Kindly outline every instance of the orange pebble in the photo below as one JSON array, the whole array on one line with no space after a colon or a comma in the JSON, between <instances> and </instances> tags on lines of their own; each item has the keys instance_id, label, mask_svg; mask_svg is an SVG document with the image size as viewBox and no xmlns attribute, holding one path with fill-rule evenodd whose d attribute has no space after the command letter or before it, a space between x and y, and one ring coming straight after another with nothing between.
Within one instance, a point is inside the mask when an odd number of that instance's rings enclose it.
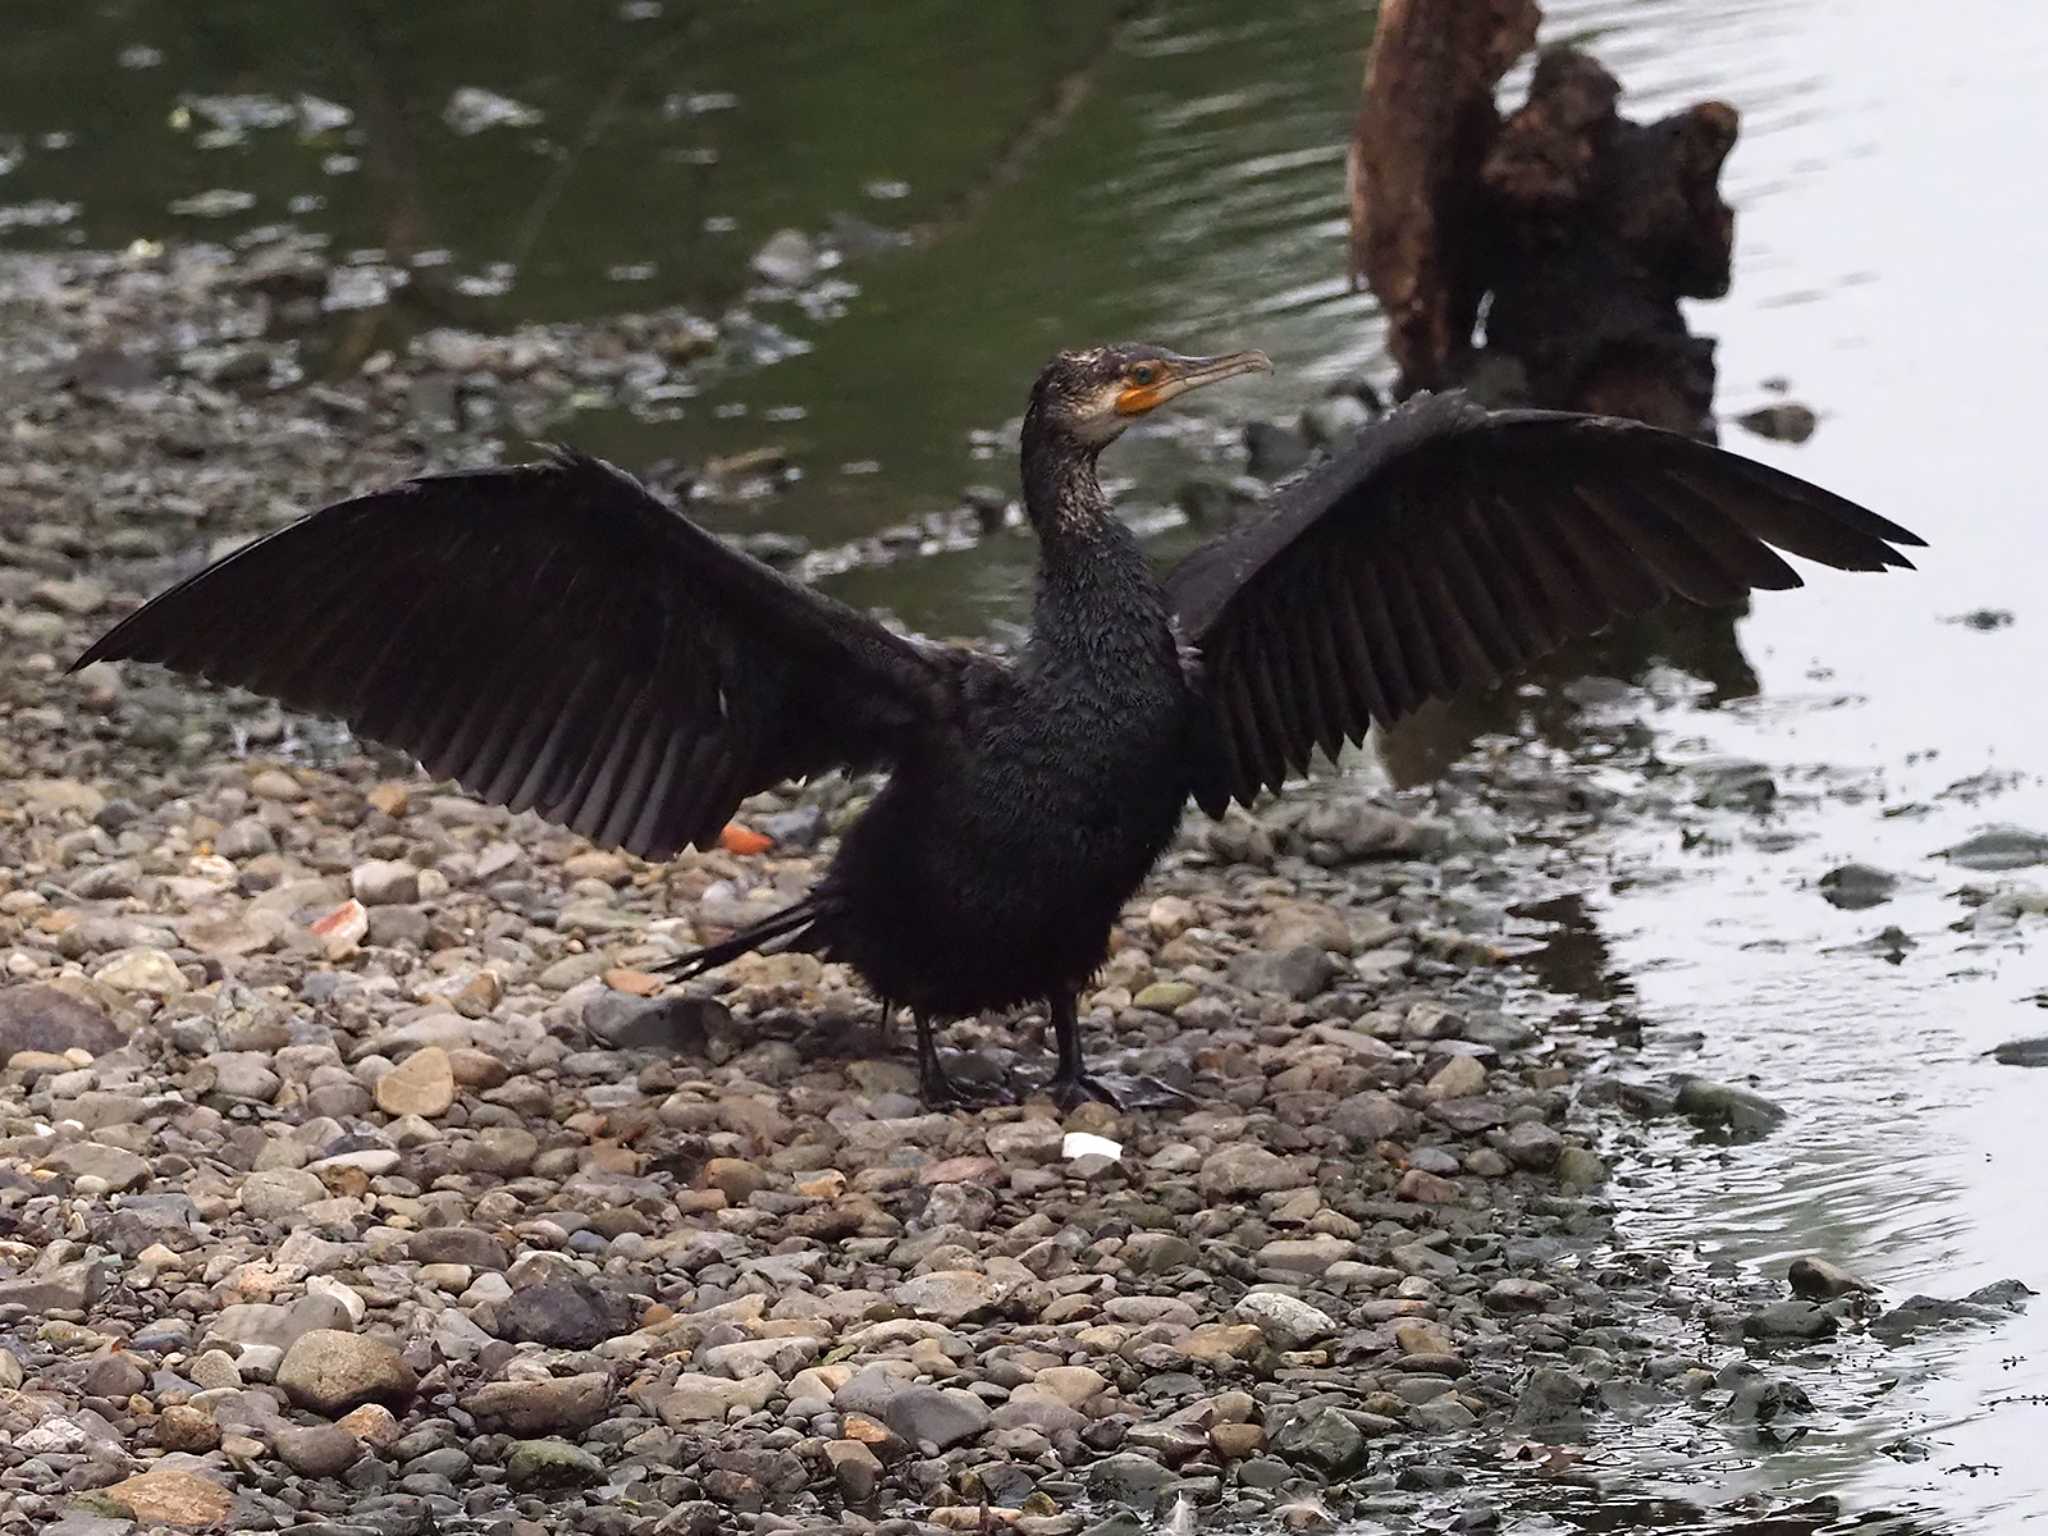
<instances>
[{"instance_id":1,"label":"orange pebble","mask_svg":"<svg viewBox=\"0 0 2048 1536\"><path fill-rule=\"evenodd\" d=\"M722 831L720 841L725 850L738 855L753 855L763 853L774 845L774 839L737 822L729 822Z\"/></svg>"},{"instance_id":2,"label":"orange pebble","mask_svg":"<svg viewBox=\"0 0 2048 1536\"><path fill-rule=\"evenodd\" d=\"M663 979L658 975L630 968L614 968L603 972L603 980L611 989L631 995L644 997L654 995L662 987Z\"/></svg>"}]
</instances>

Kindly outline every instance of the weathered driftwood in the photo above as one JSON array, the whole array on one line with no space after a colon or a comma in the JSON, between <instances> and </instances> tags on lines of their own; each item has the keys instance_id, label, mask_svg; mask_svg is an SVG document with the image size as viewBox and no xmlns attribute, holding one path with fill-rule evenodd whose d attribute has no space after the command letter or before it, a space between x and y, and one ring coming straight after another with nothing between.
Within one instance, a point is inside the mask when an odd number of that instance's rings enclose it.
<instances>
[{"instance_id":1,"label":"weathered driftwood","mask_svg":"<svg viewBox=\"0 0 2048 1536\"><path fill-rule=\"evenodd\" d=\"M1647 125L1619 115L1620 84L1592 58L1571 48L1546 51L1537 62L1527 102L1504 117L1494 105L1499 82L1533 43L1541 14L1534 0L1384 0L1372 46L1348 169L1352 281L1369 283L1387 316L1389 348L1401 372L1396 392L1462 386L1493 405L1526 404L1626 416L1713 440L1714 344L1687 331L1678 300L1724 294L1730 281L1734 215L1719 195L1718 176L1738 130L1735 110L1713 101ZM1725 697L1752 693L1757 685L1735 639L1733 612L1676 606L1628 620L1600 639L1566 648L1533 669L1554 687L1527 704L1508 689L1423 709L1380 737L1380 754L1400 783L1435 778L1486 733L1527 724L1569 741L1577 712L1561 683L1584 674L1639 677L1658 659L1678 658Z\"/></svg>"},{"instance_id":2,"label":"weathered driftwood","mask_svg":"<svg viewBox=\"0 0 2048 1536\"><path fill-rule=\"evenodd\" d=\"M1738 130L1734 109L1711 101L1646 126L1619 115L1620 84L1590 56L1565 47L1540 57L1526 103L1503 119L1493 104L1498 82L1532 41L1539 14L1530 0L1396 0L1381 9L1350 159L1353 277L1369 283L1385 309L1402 391L1462 384L1489 399L1625 415L1712 438L1713 342L1688 333L1677 301L1727 291L1734 216L1718 192L1718 176ZM1487 298L1484 346L1474 345L1474 328Z\"/></svg>"},{"instance_id":3,"label":"weathered driftwood","mask_svg":"<svg viewBox=\"0 0 2048 1536\"><path fill-rule=\"evenodd\" d=\"M1533 45L1541 13L1534 0L1382 0L1366 71L1365 84L1347 163L1353 282L1368 282L1388 315L1391 350L1410 388L1438 387L1449 381L1449 361L1467 348L1486 282L1483 255L1473 237L1481 223L1478 173L1501 125L1493 96L1502 76Z\"/></svg>"}]
</instances>

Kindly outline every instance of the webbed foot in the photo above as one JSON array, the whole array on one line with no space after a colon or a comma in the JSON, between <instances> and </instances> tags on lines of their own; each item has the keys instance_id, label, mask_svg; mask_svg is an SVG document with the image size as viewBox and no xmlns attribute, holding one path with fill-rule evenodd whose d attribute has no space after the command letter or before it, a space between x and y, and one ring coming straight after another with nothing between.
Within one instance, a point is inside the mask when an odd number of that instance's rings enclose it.
<instances>
[{"instance_id":1,"label":"webbed foot","mask_svg":"<svg viewBox=\"0 0 2048 1536\"><path fill-rule=\"evenodd\" d=\"M1108 1072L1094 1073L1085 1072L1056 1075L1046 1087L1055 1105L1065 1113L1090 1100L1103 1102L1121 1110L1169 1109L1196 1103L1191 1095L1157 1078Z\"/></svg>"},{"instance_id":2,"label":"webbed foot","mask_svg":"<svg viewBox=\"0 0 2048 1536\"><path fill-rule=\"evenodd\" d=\"M920 1064L919 1096L926 1106L933 1109L958 1108L983 1108L1013 1102L1012 1095L999 1084L963 1082L947 1073L934 1055Z\"/></svg>"},{"instance_id":3,"label":"webbed foot","mask_svg":"<svg viewBox=\"0 0 2048 1536\"><path fill-rule=\"evenodd\" d=\"M916 1017L920 1097L927 1106L935 1109L952 1107L975 1108L1010 1102L1012 1097L1004 1085L992 1083L962 1083L947 1072L941 1063L929 1017L920 1013Z\"/></svg>"}]
</instances>

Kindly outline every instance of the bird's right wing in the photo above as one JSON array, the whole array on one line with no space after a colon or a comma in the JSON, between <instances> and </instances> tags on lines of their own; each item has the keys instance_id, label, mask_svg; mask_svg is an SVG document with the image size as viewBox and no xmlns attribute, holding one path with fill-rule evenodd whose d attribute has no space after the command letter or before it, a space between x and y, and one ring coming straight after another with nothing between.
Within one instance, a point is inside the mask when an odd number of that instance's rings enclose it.
<instances>
[{"instance_id":1,"label":"bird's right wing","mask_svg":"<svg viewBox=\"0 0 2048 1536\"><path fill-rule=\"evenodd\" d=\"M1912 532L1794 476L1680 435L1617 419L1530 410L1489 412L1457 393L1418 397L1361 433L1352 447L1278 491L1266 516L1195 550L1166 577L1168 600L1183 641L1198 650L1205 705L1191 794L1212 815L1304 769L1318 744L1329 752L1466 685L1497 680L1571 639L1676 596L1706 605L1734 603L1751 589L1798 587L1800 578L1772 547L1847 571L1909 566L1894 546L1922 544Z\"/></svg>"},{"instance_id":2,"label":"bird's right wing","mask_svg":"<svg viewBox=\"0 0 2048 1536\"><path fill-rule=\"evenodd\" d=\"M236 552L155 598L99 640L76 662L140 659L269 695L296 709L343 719L361 735L409 751L429 770L496 804L536 811L589 837L654 859L713 842L742 797L827 768L881 766L950 715L968 654L907 639L725 545L608 463L563 452L541 463L420 479L325 508Z\"/></svg>"}]
</instances>

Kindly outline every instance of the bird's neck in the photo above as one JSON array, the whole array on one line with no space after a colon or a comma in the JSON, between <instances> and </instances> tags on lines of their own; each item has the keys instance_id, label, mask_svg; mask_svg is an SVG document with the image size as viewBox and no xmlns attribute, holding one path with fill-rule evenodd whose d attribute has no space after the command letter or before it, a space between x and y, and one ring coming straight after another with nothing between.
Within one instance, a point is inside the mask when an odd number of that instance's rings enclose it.
<instances>
[{"instance_id":1,"label":"bird's neck","mask_svg":"<svg viewBox=\"0 0 2048 1536\"><path fill-rule=\"evenodd\" d=\"M1048 545L1063 538L1084 540L1093 537L1099 528L1114 522L1109 500L1100 483L1096 465L1097 449L1044 422L1035 399L1025 418L1021 448L1022 487L1026 512L1039 538Z\"/></svg>"},{"instance_id":2,"label":"bird's neck","mask_svg":"<svg viewBox=\"0 0 2048 1536\"><path fill-rule=\"evenodd\" d=\"M1033 431L1037 423L1027 417L1022 459L1025 506L1041 545L1032 645L1043 659L1094 660L1119 670L1178 667L1163 591L1133 533L1115 515L1098 478L1094 449L1069 439Z\"/></svg>"}]
</instances>

